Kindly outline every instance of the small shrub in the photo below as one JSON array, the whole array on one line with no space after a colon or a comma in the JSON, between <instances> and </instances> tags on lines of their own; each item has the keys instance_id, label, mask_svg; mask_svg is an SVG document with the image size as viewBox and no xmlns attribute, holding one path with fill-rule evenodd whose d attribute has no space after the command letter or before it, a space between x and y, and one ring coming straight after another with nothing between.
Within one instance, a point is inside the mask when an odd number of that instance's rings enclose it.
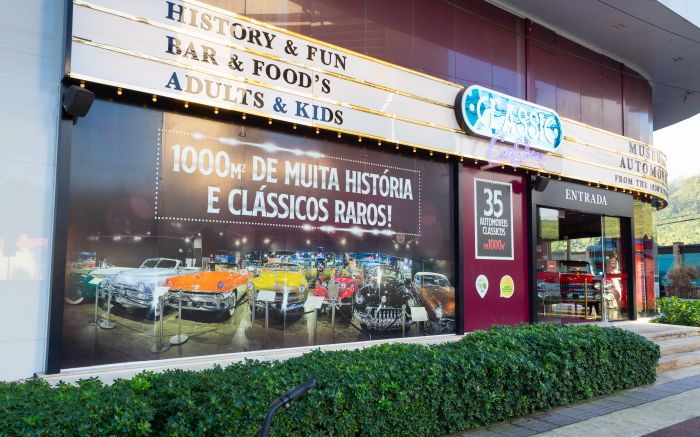
<instances>
[{"instance_id":1,"label":"small shrub","mask_svg":"<svg viewBox=\"0 0 700 437\"><path fill-rule=\"evenodd\" d=\"M95 379L84 380L75 386L62 384L54 388L41 380L18 383L0 383L0 434L19 435L175 435L180 436L225 435L241 436L252 435L263 421L270 401L310 378L317 379L318 385L288 409L279 413L272 425L272 434L277 436L298 435L340 436L353 435L443 435L620 390L653 382L659 355L658 346L633 333L619 329L587 325L538 324L496 328L475 332L458 341L429 347L412 344L386 344L360 350L317 352L280 362L249 361L197 372L177 370L155 373L144 372L129 380L119 380L107 386Z\"/></svg>"},{"instance_id":2,"label":"small shrub","mask_svg":"<svg viewBox=\"0 0 700 437\"><path fill-rule=\"evenodd\" d=\"M662 313L651 321L658 323L662 323L689 326L700 327L700 300L688 300L680 299L676 297L662 299L658 302Z\"/></svg>"},{"instance_id":3,"label":"small shrub","mask_svg":"<svg viewBox=\"0 0 700 437\"><path fill-rule=\"evenodd\" d=\"M690 266L684 265L673 267L667 274L667 278L670 282L669 286L667 287L669 296L676 296L682 298L686 298L695 299L700 298L700 293L693 283L693 279L698 279L698 272Z\"/></svg>"}]
</instances>

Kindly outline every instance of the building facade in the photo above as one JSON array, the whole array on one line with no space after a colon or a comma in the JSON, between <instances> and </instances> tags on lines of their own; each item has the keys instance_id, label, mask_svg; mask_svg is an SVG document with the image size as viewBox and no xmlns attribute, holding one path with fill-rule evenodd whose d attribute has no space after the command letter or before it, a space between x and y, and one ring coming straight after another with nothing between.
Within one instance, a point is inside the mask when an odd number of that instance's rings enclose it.
<instances>
[{"instance_id":1,"label":"building facade","mask_svg":"<svg viewBox=\"0 0 700 437\"><path fill-rule=\"evenodd\" d=\"M60 5L34 0L19 7L22 19L2 24L17 42L5 70L9 112L6 121L12 139L0 156L6 190L0 249L0 290L21 306L5 305L0 351L14 363L0 376L8 380L99 365L203 356L254 356L256 351L427 335L454 335L498 324L632 319L655 310L655 211L667 205L666 157L651 145L657 104L664 110L663 124L681 120L687 113L667 117L655 76L626 60L633 52L567 33L565 22L512 8L505 2L421 0L369 2L318 0L259 2L237 0L118 2L110 0L76 1Z\"/></svg>"}]
</instances>

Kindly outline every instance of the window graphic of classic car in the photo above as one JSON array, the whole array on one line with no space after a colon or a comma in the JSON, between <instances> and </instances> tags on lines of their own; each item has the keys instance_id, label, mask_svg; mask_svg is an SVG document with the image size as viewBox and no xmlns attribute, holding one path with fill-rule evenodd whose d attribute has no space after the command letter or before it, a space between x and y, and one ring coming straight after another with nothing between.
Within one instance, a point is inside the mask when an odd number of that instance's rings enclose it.
<instances>
[{"instance_id":1,"label":"window graphic of classic car","mask_svg":"<svg viewBox=\"0 0 700 437\"><path fill-rule=\"evenodd\" d=\"M97 293L98 287L103 289L102 284L98 285L91 282L96 279L104 279L132 268L130 267L124 267L106 266L108 267L84 269L80 271L72 269L69 273L69 284L64 298L65 302L72 305L76 305L82 303L85 298L93 299Z\"/></svg>"},{"instance_id":2,"label":"window graphic of classic car","mask_svg":"<svg viewBox=\"0 0 700 437\"><path fill-rule=\"evenodd\" d=\"M313 290L313 295L324 297L324 310L330 302L329 297L329 287L338 287L337 301L339 302L341 311L343 311L347 318L352 317L352 310L354 302L354 296L357 290L363 286L364 275L360 269L355 269L351 272L346 269L341 269L333 274L329 281L317 281Z\"/></svg>"},{"instance_id":3,"label":"window graphic of classic car","mask_svg":"<svg viewBox=\"0 0 700 437\"><path fill-rule=\"evenodd\" d=\"M196 268L183 268L181 261L173 259L161 258L146 259L139 268L126 270L104 280L104 287L113 287L113 297L115 302L123 306L142 308L148 308L155 307L154 297L158 297L158 287L163 286L167 278L186 272L194 272L200 270Z\"/></svg>"},{"instance_id":4,"label":"window graphic of classic car","mask_svg":"<svg viewBox=\"0 0 700 437\"><path fill-rule=\"evenodd\" d=\"M419 301L423 303L428 314L429 320L426 324L426 329L429 333L450 332L455 332L456 327L455 296L454 288L450 284L446 276L439 273L427 272L419 272L414 275L414 279L412 284L413 290Z\"/></svg>"},{"instance_id":5,"label":"window graphic of classic car","mask_svg":"<svg viewBox=\"0 0 700 437\"><path fill-rule=\"evenodd\" d=\"M393 330L402 329L401 318L402 306L406 304L406 325L412 324L409 307L417 305L417 301L412 291L410 278L406 280L399 270L386 266L377 266L368 271L367 283L355 293L353 314L363 329L372 330Z\"/></svg>"},{"instance_id":6,"label":"window graphic of classic car","mask_svg":"<svg viewBox=\"0 0 700 437\"><path fill-rule=\"evenodd\" d=\"M282 312L290 312L294 310L302 310L308 294L308 283L301 266L295 263L277 262L271 262L264 265L262 271L259 276L250 279L247 284L249 295L255 298L260 291L275 291L275 301L270 303L270 309ZM254 299L257 308L264 308L265 304Z\"/></svg>"},{"instance_id":7,"label":"window graphic of classic car","mask_svg":"<svg viewBox=\"0 0 700 437\"><path fill-rule=\"evenodd\" d=\"M164 285L168 287L167 305L177 308L180 304L181 298L183 310L193 311L216 312L222 317L230 317L240 301L246 297L249 275L246 271L242 274L232 270L210 271L192 273L171 277L166 280Z\"/></svg>"}]
</instances>

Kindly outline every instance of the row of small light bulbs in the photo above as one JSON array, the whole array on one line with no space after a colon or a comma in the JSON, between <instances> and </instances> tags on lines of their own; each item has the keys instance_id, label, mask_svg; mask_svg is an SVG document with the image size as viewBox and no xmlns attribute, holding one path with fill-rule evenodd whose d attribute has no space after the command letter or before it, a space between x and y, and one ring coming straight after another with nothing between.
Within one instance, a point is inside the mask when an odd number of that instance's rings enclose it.
<instances>
[{"instance_id":1,"label":"row of small light bulbs","mask_svg":"<svg viewBox=\"0 0 700 437\"><path fill-rule=\"evenodd\" d=\"M640 200L645 199L652 201L654 196L630 189L619 189L619 192L631 194ZM657 204L657 209L661 209L665 205L663 201L659 200ZM151 98L152 102L156 103L158 99L157 95L153 94ZM117 95L123 95L123 88L117 88ZM241 116L242 120L247 120L247 114L242 111ZM321 134L321 128L315 127L315 134ZM417 153L417 147L406 146L411 148L413 153ZM184 106L185 110L189 108L189 102L185 101ZM357 137L359 143L363 143L363 136ZM337 131L337 138L342 139L342 133ZM382 140L377 139L377 145L382 147ZM400 144L395 142L395 149L400 150ZM215 107L214 114L219 115L219 108ZM607 191L612 187L604 184L602 185ZM272 125L273 121L268 117L267 124ZM452 156L448 153L445 153L445 158L448 159ZM434 156L434 151L430 150L428 156ZM551 179L552 175L545 172L544 175ZM464 162L465 157L460 155L460 162ZM475 159L473 164L479 165L479 160ZM593 186L593 182L587 181L589 187ZM601 183L596 183L596 188L601 188ZM537 176L541 176L543 172L537 171ZM618 187L612 186L614 191L618 191ZM570 178L564 180L577 181L576 179ZM517 172L518 168L513 166L513 171ZM525 173L529 174L531 170L525 169ZM81 81L80 86L84 88L85 84ZM293 124L293 129L297 130L297 125ZM562 181L562 176L558 175L558 180ZM505 164L500 167L505 170Z\"/></svg>"}]
</instances>

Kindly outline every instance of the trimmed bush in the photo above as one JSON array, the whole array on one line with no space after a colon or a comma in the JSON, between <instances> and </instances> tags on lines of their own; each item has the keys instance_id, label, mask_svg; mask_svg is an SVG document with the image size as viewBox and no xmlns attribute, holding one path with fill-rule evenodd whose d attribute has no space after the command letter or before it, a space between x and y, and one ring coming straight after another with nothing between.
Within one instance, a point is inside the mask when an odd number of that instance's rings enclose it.
<instances>
[{"instance_id":1,"label":"trimmed bush","mask_svg":"<svg viewBox=\"0 0 700 437\"><path fill-rule=\"evenodd\" d=\"M669 324L700 327L700 300L688 300L680 299L676 297L660 299L659 304L662 314L652 320L652 322Z\"/></svg>"},{"instance_id":2,"label":"trimmed bush","mask_svg":"<svg viewBox=\"0 0 700 437\"><path fill-rule=\"evenodd\" d=\"M696 270L690 266L686 265L681 265L673 268L668 272L666 276L670 284L666 287L669 295L684 298L695 299L700 298L700 291L694 284L694 280L700 278L700 270Z\"/></svg>"},{"instance_id":3,"label":"trimmed bush","mask_svg":"<svg viewBox=\"0 0 700 437\"><path fill-rule=\"evenodd\" d=\"M496 328L475 332L458 341L429 347L410 344L387 344L360 350L310 353L300 357L278 362L248 361L202 371L169 371L161 373L142 373L129 380L119 380L109 386L94 379L83 380L76 386L62 384L54 388L41 380L0 384L0 433L24 435L221 435L252 436L264 419L269 403L289 389L311 378L317 379L319 385L285 411L280 411L272 425L272 435L440 435L470 428L653 382L659 355L658 346L633 333L619 329L585 325L538 324Z\"/></svg>"}]
</instances>

